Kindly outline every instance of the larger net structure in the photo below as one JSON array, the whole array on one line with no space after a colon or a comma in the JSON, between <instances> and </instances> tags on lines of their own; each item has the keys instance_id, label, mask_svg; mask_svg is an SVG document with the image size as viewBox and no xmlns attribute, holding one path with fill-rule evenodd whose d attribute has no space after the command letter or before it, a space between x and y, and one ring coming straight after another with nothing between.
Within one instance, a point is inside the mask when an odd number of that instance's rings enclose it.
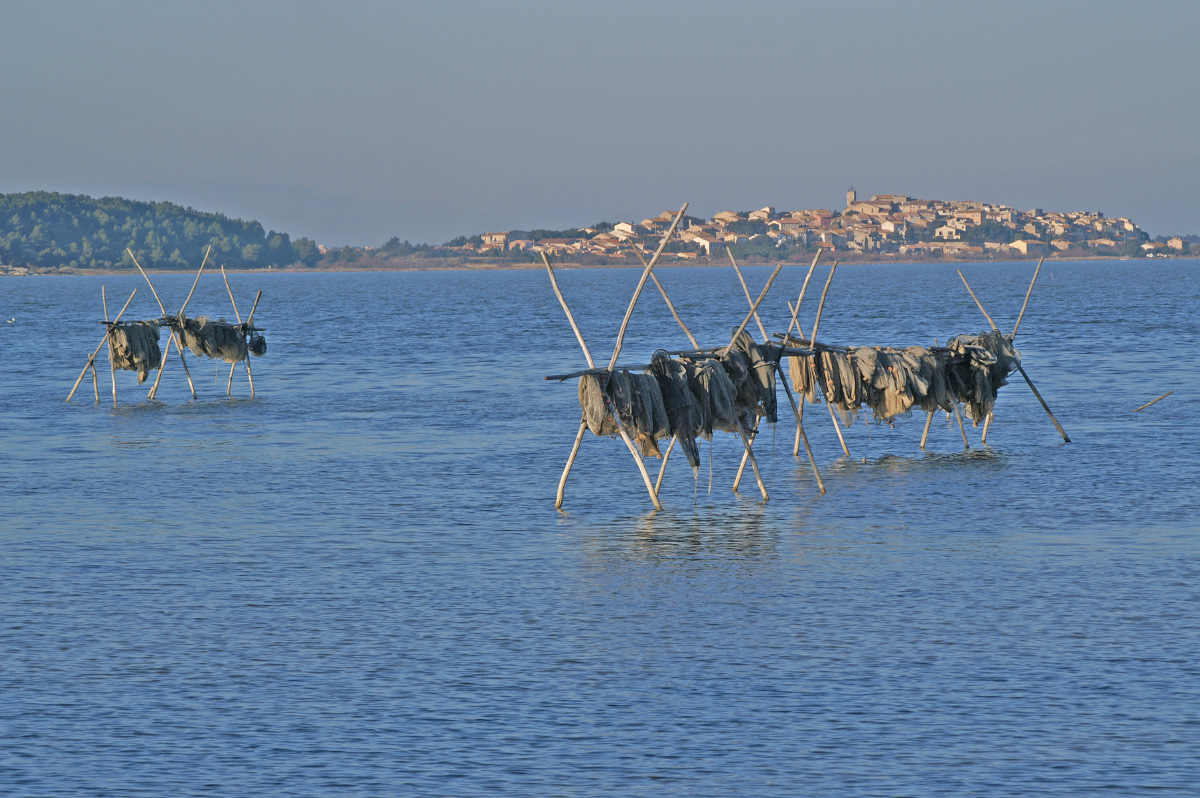
<instances>
[{"instance_id":1,"label":"larger net structure","mask_svg":"<svg viewBox=\"0 0 1200 798\"><path fill-rule=\"evenodd\" d=\"M943 346L837 346L817 341L817 330L837 264L831 266L809 338L797 320L807 286L820 257L819 249L804 280L786 332L769 335L757 311L783 265L777 266L757 299L753 299L739 267L730 255L751 309L724 346L701 348L652 271L663 247L662 243L644 270L617 337L617 343L608 366L597 366L559 287L549 260L543 256L551 284L588 362L588 370L545 377L549 380L579 379L580 427L557 489L556 508L562 505L565 484L585 433L622 438L631 452L656 508L667 460L676 446L682 451L696 477L700 463L699 440L710 440L717 430L740 435L745 449L732 489L737 490L747 462L752 466L764 500L769 497L751 447L764 423L778 422L778 384L783 386L796 421L795 457L803 445L821 494L826 492L802 423L804 404L825 403L845 456L851 454L842 432L865 410L879 423L890 424L918 409L928 414L920 445L923 450L933 412L940 410L958 416L965 446L970 447L960 417L984 424L984 444L1000 387L1019 371L1054 423L1064 441L1070 441L1023 368L1013 341L1030 293L1010 334L1001 333L963 277L963 282L992 327L989 331L954 336ZM646 279L653 279L676 321L693 344L692 350L656 350L646 366L617 366L626 327ZM661 457L658 479L653 484L642 460ZM745 328L753 317L763 338L757 343ZM1042 265L1040 260L1029 293Z\"/></svg>"}]
</instances>

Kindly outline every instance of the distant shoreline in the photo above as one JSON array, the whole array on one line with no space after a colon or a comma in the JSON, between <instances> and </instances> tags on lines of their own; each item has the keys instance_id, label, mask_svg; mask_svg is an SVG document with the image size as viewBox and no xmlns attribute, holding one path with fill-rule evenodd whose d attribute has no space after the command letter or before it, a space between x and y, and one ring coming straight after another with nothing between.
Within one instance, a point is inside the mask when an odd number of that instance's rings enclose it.
<instances>
[{"instance_id":1,"label":"distant shoreline","mask_svg":"<svg viewBox=\"0 0 1200 798\"><path fill-rule=\"evenodd\" d=\"M295 274L308 273L312 274L455 271L460 272L541 270L543 264L532 262L507 263L503 262L483 262L410 266L386 265L369 267L325 268L293 266L275 268L229 269L231 273L244 274L279 273ZM1037 257L992 259L920 258L863 257L853 252L848 260L835 255L821 259L825 264L837 259L839 266L868 265L979 265L1028 262L1036 264ZM97 276L138 275L137 270L103 270L81 269L75 270L45 269L22 274L0 271L0 277L36 276L40 277L92 275ZM1046 257L1047 262L1130 261L1150 264L1160 261L1193 260L1198 258L1184 255L1147 258L1133 258L1109 255ZM684 267L729 268L727 259L713 257L704 259L659 261L655 269ZM641 269L640 263L583 264L571 261L553 262L554 269L572 270L581 269ZM148 268L147 273L158 275L194 274L195 270L181 269L165 270ZM777 266L781 261L750 260L739 264L743 266ZM786 266L801 266L809 264L808 260L788 260L781 263Z\"/></svg>"}]
</instances>

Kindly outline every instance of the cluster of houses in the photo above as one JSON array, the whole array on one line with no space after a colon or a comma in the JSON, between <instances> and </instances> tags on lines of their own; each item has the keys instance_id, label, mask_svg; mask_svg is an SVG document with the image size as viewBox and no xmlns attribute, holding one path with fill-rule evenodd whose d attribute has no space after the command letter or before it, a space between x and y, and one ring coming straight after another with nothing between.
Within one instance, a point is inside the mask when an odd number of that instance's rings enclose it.
<instances>
[{"instance_id":1,"label":"cluster of houses","mask_svg":"<svg viewBox=\"0 0 1200 798\"><path fill-rule=\"evenodd\" d=\"M1005 205L968 201L923 200L903 195L876 195L860 200L851 188L843 211L820 209L777 212L774 206L748 212L720 212L707 220L685 216L679 228L676 257L693 258L712 254L725 247L756 242L778 247L906 254L929 253L969 256L990 252L1028 256L1087 250L1128 254L1130 240L1145 254L1184 254L1189 243L1180 237L1155 243L1128 218L1106 218L1101 212L1045 212L1040 209L1021 211ZM588 254L618 256L656 246L658 237L670 227L675 215L670 210L652 218L580 230L577 237L532 239L504 232L485 233L479 243L469 243L462 248L482 254L518 250L564 256Z\"/></svg>"}]
</instances>

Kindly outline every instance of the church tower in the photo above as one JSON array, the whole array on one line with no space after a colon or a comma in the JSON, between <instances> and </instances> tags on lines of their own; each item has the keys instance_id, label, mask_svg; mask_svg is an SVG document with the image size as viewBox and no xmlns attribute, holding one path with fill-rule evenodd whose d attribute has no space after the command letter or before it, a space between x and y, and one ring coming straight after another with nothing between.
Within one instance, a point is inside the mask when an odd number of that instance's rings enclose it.
<instances>
[{"instance_id":1,"label":"church tower","mask_svg":"<svg viewBox=\"0 0 1200 798\"><path fill-rule=\"evenodd\" d=\"M847 192L846 207L848 209L855 203L857 198L855 190L851 187Z\"/></svg>"}]
</instances>

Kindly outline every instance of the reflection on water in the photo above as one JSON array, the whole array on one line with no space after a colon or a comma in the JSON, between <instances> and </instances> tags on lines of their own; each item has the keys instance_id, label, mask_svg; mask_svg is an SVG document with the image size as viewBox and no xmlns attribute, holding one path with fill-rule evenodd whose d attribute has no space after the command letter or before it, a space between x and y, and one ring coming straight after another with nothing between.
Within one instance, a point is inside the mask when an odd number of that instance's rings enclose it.
<instances>
[{"instance_id":1,"label":"reflection on water","mask_svg":"<svg viewBox=\"0 0 1200 798\"><path fill-rule=\"evenodd\" d=\"M966 450L955 420L938 413L921 451L922 413L883 427L857 422L843 433L852 456L843 455L824 408L810 408L805 425L828 491L820 496L806 459L793 457L787 418L755 444L771 498L761 502L751 473L731 492L742 446L726 434L705 445L698 479L680 456L669 462L657 513L622 443L586 435L559 513L554 490L577 427L576 386L544 383L542 375L576 369L579 349L541 272L230 276L236 290L261 285L271 353L255 365L255 399L239 373L233 399L197 365L198 402L170 367L154 403L128 373L118 375L121 404L61 401L95 340L96 294L131 290L133 277L3 280L0 337L0 696L0 785L5 795L740 795L1189 794L1200 781L1198 631L1194 622L1200 571L1200 434L1186 422L1197 410L1197 263L1175 263L1061 264L1038 287L1021 328L1022 361L1074 441L1064 445L1023 382L1003 387L986 447L970 423ZM822 337L848 344L925 341L984 328L951 266L840 266L821 323ZM724 269L667 268L660 278L701 342L724 340L745 309L739 283ZM594 352L611 342L638 273L619 270L568 270L559 281ZM687 343L658 297L647 293L634 315L624 347L631 361ZM1015 318L1032 267L998 264L964 270L997 320ZM806 269L784 269L761 315L781 328ZM193 308L226 304L223 283L200 281ZM165 299L187 295L190 274L156 280ZM1127 412L1171 388L1177 393L1140 414ZM770 270L748 268L752 290ZM369 356L346 358L365 341Z\"/></svg>"}]
</instances>

